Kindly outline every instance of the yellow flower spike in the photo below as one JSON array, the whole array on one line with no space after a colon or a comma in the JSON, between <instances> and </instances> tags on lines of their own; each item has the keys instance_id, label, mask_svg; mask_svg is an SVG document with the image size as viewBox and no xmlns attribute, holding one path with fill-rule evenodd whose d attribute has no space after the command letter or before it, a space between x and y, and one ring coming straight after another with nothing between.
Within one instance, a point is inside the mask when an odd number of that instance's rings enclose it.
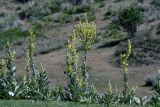
<instances>
[{"instance_id":1,"label":"yellow flower spike","mask_svg":"<svg viewBox=\"0 0 160 107\"><path fill-rule=\"evenodd\" d=\"M109 79L108 88L108 93L111 94L113 93L112 84L111 86L111 81Z\"/></svg>"},{"instance_id":2,"label":"yellow flower spike","mask_svg":"<svg viewBox=\"0 0 160 107\"><path fill-rule=\"evenodd\" d=\"M89 50L90 49L92 44L94 43L96 36L96 25L94 23L90 23L86 20L85 22L81 22L76 26L75 27L74 32L76 36L77 38L78 36L80 43L81 41L82 46L84 49L85 50Z\"/></svg>"},{"instance_id":3,"label":"yellow flower spike","mask_svg":"<svg viewBox=\"0 0 160 107\"><path fill-rule=\"evenodd\" d=\"M29 29L29 43L30 41L29 45L30 43L30 48L35 49L36 47L36 43L35 36L32 29Z\"/></svg>"}]
</instances>

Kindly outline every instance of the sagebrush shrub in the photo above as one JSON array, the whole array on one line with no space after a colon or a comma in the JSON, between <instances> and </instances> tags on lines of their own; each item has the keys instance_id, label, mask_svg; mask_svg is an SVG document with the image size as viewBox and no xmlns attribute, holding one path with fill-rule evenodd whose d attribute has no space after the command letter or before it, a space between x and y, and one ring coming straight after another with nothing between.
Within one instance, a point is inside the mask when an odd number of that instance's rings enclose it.
<instances>
[{"instance_id":1,"label":"sagebrush shrub","mask_svg":"<svg viewBox=\"0 0 160 107\"><path fill-rule=\"evenodd\" d=\"M125 28L129 34L130 37L133 37L134 36L136 31L137 31L137 25L142 21L143 17L142 13L140 11L137 7L136 5L131 5L129 6L124 8L120 8L118 15L118 24L119 24Z\"/></svg>"},{"instance_id":2,"label":"sagebrush shrub","mask_svg":"<svg viewBox=\"0 0 160 107\"><path fill-rule=\"evenodd\" d=\"M160 0L153 0L152 3L152 4L156 4L156 5L160 6Z\"/></svg>"},{"instance_id":3,"label":"sagebrush shrub","mask_svg":"<svg viewBox=\"0 0 160 107\"><path fill-rule=\"evenodd\" d=\"M29 1L33 1L31 0L14 0L22 3L25 3Z\"/></svg>"},{"instance_id":4,"label":"sagebrush shrub","mask_svg":"<svg viewBox=\"0 0 160 107\"><path fill-rule=\"evenodd\" d=\"M17 24L15 24L15 20L18 18L14 15L14 13L3 11L1 11L0 14L0 30L1 32L7 30L11 28L13 28L17 27Z\"/></svg>"},{"instance_id":5,"label":"sagebrush shrub","mask_svg":"<svg viewBox=\"0 0 160 107\"><path fill-rule=\"evenodd\" d=\"M53 20L56 22L64 24L62 23L68 23L73 21L73 19L72 15L66 14L67 13L62 13L58 15L56 19Z\"/></svg>"},{"instance_id":6,"label":"sagebrush shrub","mask_svg":"<svg viewBox=\"0 0 160 107\"><path fill-rule=\"evenodd\" d=\"M27 5L27 4L24 6L22 8L19 13L20 18L23 19L27 19L32 17L37 18L42 18L53 13L58 12L61 10L61 1L56 0L52 1L45 0L47 1L43 1L35 2L35 3L31 5Z\"/></svg>"}]
</instances>

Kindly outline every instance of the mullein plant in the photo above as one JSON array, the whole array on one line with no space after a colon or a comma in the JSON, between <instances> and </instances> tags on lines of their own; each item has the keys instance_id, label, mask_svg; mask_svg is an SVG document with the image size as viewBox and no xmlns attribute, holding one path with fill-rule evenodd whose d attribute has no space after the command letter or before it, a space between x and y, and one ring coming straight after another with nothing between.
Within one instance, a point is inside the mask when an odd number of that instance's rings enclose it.
<instances>
[{"instance_id":1,"label":"mullein plant","mask_svg":"<svg viewBox=\"0 0 160 107\"><path fill-rule=\"evenodd\" d=\"M30 28L29 33L29 44L28 48L26 52L26 57L25 59L26 63L26 67L25 69L27 73L27 75L25 79L25 84L27 88L26 89L26 98L35 99L40 99L42 100L49 99L50 95L51 91L50 93L49 81L47 76L47 72L43 64L40 65L40 70L37 69L33 55L34 55L34 50L36 47L36 43L35 36L32 30Z\"/></svg>"},{"instance_id":2,"label":"mullein plant","mask_svg":"<svg viewBox=\"0 0 160 107\"><path fill-rule=\"evenodd\" d=\"M82 49L82 66L80 67L81 77L83 85L83 92L85 96L86 97L82 97L82 101L85 102L85 101L89 102L93 102L92 101L96 95L95 90L93 85L91 86L88 85L88 80L89 76L87 66L87 54L88 52L91 48L93 43L95 42L96 38L96 26L94 22L93 23L89 23L87 17L86 13L84 19L84 20L80 22L80 23L76 25L74 29L74 33L81 45ZM92 99L91 97L92 95Z\"/></svg>"},{"instance_id":3,"label":"mullein plant","mask_svg":"<svg viewBox=\"0 0 160 107\"><path fill-rule=\"evenodd\" d=\"M26 98L35 98L37 94L37 87L36 76L37 70L35 62L33 55L34 53L34 49L36 48L35 35L34 35L32 30L30 28L29 33L29 38L28 36L29 44L28 49L26 51L25 62L26 60L26 65L25 69L27 73L27 75L25 79L27 88L26 91Z\"/></svg>"},{"instance_id":4,"label":"mullein plant","mask_svg":"<svg viewBox=\"0 0 160 107\"><path fill-rule=\"evenodd\" d=\"M122 72L123 78L123 84L124 88L122 93L122 97L120 101L120 103L128 104L127 103L129 104L134 102L135 92L136 92L136 88L134 88L130 90L129 85L129 76L128 67L128 63L127 63L129 56L130 58L132 48L131 43L130 39L129 41L128 39L128 48L126 53L125 54L121 54L120 61L121 61L121 65L123 70Z\"/></svg>"},{"instance_id":5,"label":"mullein plant","mask_svg":"<svg viewBox=\"0 0 160 107\"><path fill-rule=\"evenodd\" d=\"M81 22L75 26L74 31L76 36L80 42L82 46L83 54L82 62L83 62L82 66L81 68L83 81L87 83L88 79L87 64L87 52L91 49L92 45L95 41L96 37L96 27L95 23L89 23L87 19L87 15L85 15L85 20L82 22Z\"/></svg>"},{"instance_id":6,"label":"mullein plant","mask_svg":"<svg viewBox=\"0 0 160 107\"><path fill-rule=\"evenodd\" d=\"M78 55L75 45L76 38L74 34L70 34L68 38L68 48L66 56L66 73L68 81L67 87L65 87L65 98L64 98L65 100L78 101L80 98L79 83L81 87L81 81L78 77L78 73L77 75L78 69Z\"/></svg>"},{"instance_id":7,"label":"mullein plant","mask_svg":"<svg viewBox=\"0 0 160 107\"><path fill-rule=\"evenodd\" d=\"M160 80L157 80L157 82L153 89L154 91L155 97L154 95L151 99L151 104L154 104L152 105L160 103ZM158 72L158 75L160 75L160 69Z\"/></svg>"},{"instance_id":8,"label":"mullein plant","mask_svg":"<svg viewBox=\"0 0 160 107\"><path fill-rule=\"evenodd\" d=\"M86 18L86 20L85 22L81 22L75 26L73 33L74 34L70 34L68 40L68 51L66 57L66 72L68 80L68 85L66 88L67 98L68 100L84 102L93 102L93 98L96 94L95 95L95 90L93 86L93 85L89 87L88 82L87 62L87 51L91 49L92 43L94 42L96 35L96 25L93 23L89 23ZM83 62L82 66L78 66L78 62L79 62L77 50L76 46L76 42L75 44L77 37L78 39L82 45L83 50L84 54L83 58Z\"/></svg>"},{"instance_id":9,"label":"mullein plant","mask_svg":"<svg viewBox=\"0 0 160 107\"><path fill-rule=\"evenodd\" d=\"M74 31L75 35L78 39L81 44L83 54L82 57L82 61L83 63L81 67L81 74L82 74L81 76L82 80L84 83L84 89L87 90L86 93L86 95L88 91L89 93L88 80L89 76L87 66L87 54L90 49L91 49L92 45L95 41L96 37L96 26L94 22L93 23L89 23L87 19L87 15L85 15L85 20L80 22L80 23L75 26Z\"/></svg>"},{"instance_id":10,"label":"mullein plant","mask_svg":"<svg viewBox=\"0 0 160 107\"><path fill-rule=\"evenodd\" d=\"M1 70L0 83L0 98L5 99L20 99L23 95L24 90L23 83L18 81L16 78L16 72L15 57L15 52L14 50L12 51L8 42L7 43L6 47L7 49L7 57L4 58L4 60L2 60L0 70Z\"/></svg>"},{"instance_id":11,"label":"mullein plant","mask_svg":"<svg viewBox=\"0 0 160 107\"><path fill-rule=\"evenodd\" d=\"M102 97L102 101L104 102L102 102L105 106L109 106L109 107L113 105L114 101L114 92L112 91L114 91L112 87L111 81L109 79L108 86L108 91L106 95L105 93Z\"/></svg>"}]
</instances>

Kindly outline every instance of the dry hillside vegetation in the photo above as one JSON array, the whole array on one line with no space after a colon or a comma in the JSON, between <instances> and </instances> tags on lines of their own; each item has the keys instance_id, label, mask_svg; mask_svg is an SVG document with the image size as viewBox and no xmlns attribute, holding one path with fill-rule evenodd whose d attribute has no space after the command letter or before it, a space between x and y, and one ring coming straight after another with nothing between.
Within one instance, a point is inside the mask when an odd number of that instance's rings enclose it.
<instances>
[{"instance_id":1,"label":"dry hillside vegetation","mask_svg":"<svg viewBox=\"0 0 160 107\"><path fill-rule=\"evenodd\" d=\"M64 73L65 69L66 39L69 33L72 33L72 30L79 20L83 20L83 14L87 12L89 21L95 21L97 28L97 38L96 42L91 49L88 54L88 65L90 77L89 80L92 81L99 92L105 92L106 88L107 81L109 78L112 82L114 87L118 89L122 90L122 83L118 81L122 81L121 74L121 69L119 63L120 54L125 52L127 48L127 42L128 34L127 30L120 26L115 26L112 22L117 19L117 15L119 8L126 7L136 2L135 0L105 0L101 2L84 4L76 6L73 4L59 1L49 0L41 0L37 3L33 0L23 3L13 0L1 0L0 3L0 46L0 56L3 57L5 53L4 41L10 41L12 48L16 49L17 57L16 63L17 63L19 75L22 75L26 72L22 72L25 66L24 59L22 58L27 48L27 29L32 28L36 36L37 48L34 54L36 59L37 63L41 63L45 64L48 71L48 75L53 84L57 85L61 84L66 85L66 79ZM143 14L143 21L137 25L137 31L135 32L135 36L131 38L132 46L132 54L129 60L129 81L131 86L137 86L137 95L142 96L148 95L152 95L152 87L145 87L145 81L148 75L156 74L158 69L160 65L159 60L160 62L160 37L159 39L160 31L160 8L158 0L143 0L143 2L137 2L138 7Z\"/></svg>"}]
</instances>

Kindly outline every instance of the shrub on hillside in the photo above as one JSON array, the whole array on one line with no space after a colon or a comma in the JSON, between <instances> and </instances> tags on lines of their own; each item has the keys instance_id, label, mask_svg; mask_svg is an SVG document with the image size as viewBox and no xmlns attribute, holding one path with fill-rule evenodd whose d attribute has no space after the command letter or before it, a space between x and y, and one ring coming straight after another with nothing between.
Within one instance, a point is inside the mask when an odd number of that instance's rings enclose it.
<instances>
[{"instance_id":1,"label":"shrub on hillside","mask_svg":"<svg viewBox=\"0 0 160 107\"><path fill-rule=\"evenodd\" d=\"M63 13L60 13L54 20L55 22L62 23L68 23L73 21L73 19L72 15L67 14Z\"/></svg>"},{"instance_id":2,"label":"shrub on hillside","mask_svg":"<svg viewBox=\"0 0 160 107\"><path fill-rule=\"evenodd\" d=\"M154 0L150 3L160 6L160 0Z\"/></svg>"},{"instance_id":3,"label":"shrub on hillside","mask_svg":"<svg viewBox=\"0 0 160 107\"><path fill-rule=\"evenodd\" d=\"M71 5L68 5L63 8L63 13L70 14L75 14L76 13L76 9L75 6Z\"/></svg>"},{"instance_id":4,"label":"shrub on hillside","mask_svg":"<svg viewBox=\"0 0 160 107\"><path fill-rule=\"evenodd\" d=\"M17 23L16 25L15 20L18 18L12 13L10 13L3 11L1 12L0 13L0 30L1 32L5 30L7 30L11 28L16 27Z\"/></svg>"},{"instance_id":5,"label":"shrub on hillside","mask_svg":"<svg viewBox=\"0 0 160 107\"><path fill-rule=\"evenodd\" d=\"M78 5L76 8L76 13L82 13L87 12L91 10L91 6L88 4L81 4L83 5Z\"/></svg>"},{"instance_id":6,"label":"shrub on hillside","mask_svg":"<svg viewBox=\"0 0 160 107\"><path fill-rule=\"evenodd\" d=\"M29 1L33 1L31 0L15 0L15 1L23 3L25 3Z\"/></svg>"},{"instance_id":7,"label":"shrub on hillside","mask_svg":"<svg viewBox=\"0 0 160 107\"><path fill-rule=\"evenodd\" d=\"M103 45L99 47L107 47L114 46L120 43L120 42L125 40L129 38L128 37L127 34L124 33L118 30L114 29L110 30L104 33L102 38L103 40Z\"/></svg>"},{"instance_id":8,"label":"shrub on hillside","mask_svg":"<svg viewBox=\"0 0 160 107\"><path fill-rule=\"evenodd\" d=\"M42 18L53 13L60 11L61 7L61 2L59 1L42 1L40 2L35 2L35 3L31 5L27 5L23 7L22 8L22 9L19 13L20 18L23 19L33 17L38 18Z\"/></svg>"},{"instance_id":9,"label":"shrub on hillside","mask_svg":"<svg viewBox=\"0 0 160 107\"><path fill-rule=\"evenodd\" d=\"M106 1L104 0L94 0L96 3Z\"/></svg>"},{"instance_id":10,"label":"shrub on hillside","mask_svg":"<svg viewBox=\"0 0 160 107\"><path fill-rule=\"evenodd\" d=\"M86 13L88 21L91 22L96 20L96 16L94 12L88 12ZM76 20L84 22L86 19L83 14L82 16L81 14L81 16L76 19Z\"/></svg>"},{"instance_id":11,"label":"shrub on hillside","mask_svg":"<svg viewBox=\"0 0 160 107\"><path fill-rule=\"evenodd\" d=\"M136 31L137 31L137 25L142 21L143 17L142 13L140 11L137 7L136 5L131 5L129 6L124 8L120 8L118 15L118 19L117 23L125 28L129 34L130 37L133 37L134 36Z\"/></svg>"},{"instance_id":12,"label":"shrub on hillside","mask_svg":"<svg viewBox=\"0 0 160 107\"><path fill-rule=\"evenodd\" d=\"M158 83L156 82L160 80L160 75L158 74L149 74L151 75L147 75L145 81L145 85L148 86L153 86L153 87L157 84Z\"/></svg>"}]
</instances>

